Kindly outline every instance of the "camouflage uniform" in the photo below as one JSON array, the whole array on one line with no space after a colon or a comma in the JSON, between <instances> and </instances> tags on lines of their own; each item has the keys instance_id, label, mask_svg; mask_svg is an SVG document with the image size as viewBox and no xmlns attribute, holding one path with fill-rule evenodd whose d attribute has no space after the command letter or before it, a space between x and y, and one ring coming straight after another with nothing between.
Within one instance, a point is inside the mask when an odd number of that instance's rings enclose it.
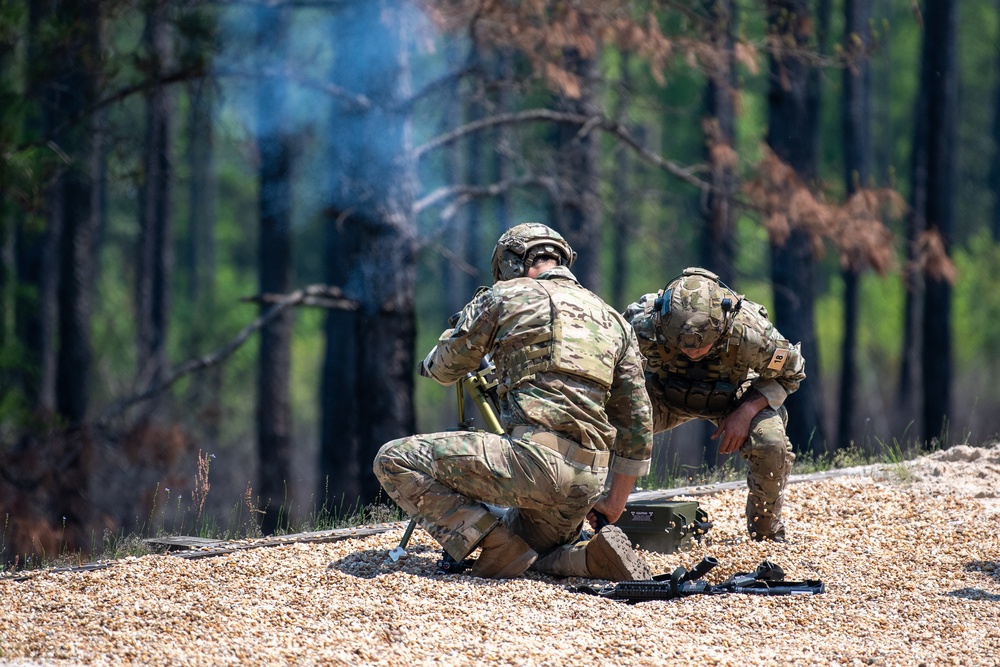
<instances>
[{"instance_id":1,"label":"camouflage uniform","mask_svg":"<svg viewBox=\"0 0 1000 667\"><path fill-rule=\"evenodd\" d=\"M646 385L653 407L654 433L664 432L693 419L708 420L716 425L743 400L762 395L769 404L752 419L749 436L738 451L749 463L747 479L749 490L746 511L748 533L756 539L784 537L785 530L781 515L785 486L795 457L785 431L787 413L783 403L786 397L797 389L805 377L803 360L798 344L792 345L772 325L763 306L743 299L726 327L713 320L713 324L724 330L705 357L694 362L682 353L676 337L663 331L658 299L672 286L677 289L675 281L659 292L645 295L626 309L624 316L633 326L645 359ZM710 308L693 297L692 310L708 312ZM740 298L726 289L725 293L735 299Z\"/></svg>"},{"instance_id":2,"label":"camouflage uniform","mask_svg":"<svg viewBox=\"0 0 1000 667\"><path fill-rule=\"evenodd\" d=\"M586 514L601 495L608 472L608 451L615 454L611 468L625 475L643 475L649 471L652 442L651 411L635 334L621 316L578 282L567 267L561 266L543 272L537 279L518 277L481 289L463 311L455 329L444 332L424 363L430 376L442 384L452 384L477 367L488 352L497 367L502 426L510 436L479 432L447 432L406 437L385 444L375 459L374 470L388 494L458 560L465 558L498 522L484 504L511 508L501 521L543 557L534 566L544 572L553 555L576 548L569 544L579 537ZM561 442L563 454L536 441ZM554 572L584 576L586 572Z\"/></svg>"}]
</instances>

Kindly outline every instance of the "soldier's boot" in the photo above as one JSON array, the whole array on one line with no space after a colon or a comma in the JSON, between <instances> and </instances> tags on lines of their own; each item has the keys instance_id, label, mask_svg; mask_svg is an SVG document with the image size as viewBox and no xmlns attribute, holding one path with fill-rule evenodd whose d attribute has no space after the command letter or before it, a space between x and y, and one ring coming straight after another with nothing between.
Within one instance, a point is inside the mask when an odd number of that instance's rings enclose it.
<instances>
[{"instance_id":1,"label":"soldier's boot","mask_svg":"<svg viewBox=\"0 0 1000 667\"><path fill-rule=\"evenodd\" d=\"M629 539L618 526L609 525L602 528L592 539L587 542L586 551L587 566L590 576L611 581L634 581L652 579L652 573L648 566L632 548Z\"/></svg>"},{"instance_id":2,"label":"soldier's boot","mask_svg":"<svg viewBox=\"0 0 1000 667\"><path fill-rule=\"evenodd\" d=\"M536 560L531 569L547 574L564 577L590 577L590 572L587 565L586 542L580 542L573 544L560 546Z\"/></svg>"},{"instance_id":3,"label":"soldier's boot","mask_svg":"<svg viewBox=\"0 0 1000 667\"><path fill-rule=\"evenodd\" d=\"M502 524L499 524L480 541L479 545L482 549L480 554L471 568L471 574L478 577L499 579L517 577L527 570L537 558L538 554L521 538L513 533Z\"/></svg>"}]
</instances>

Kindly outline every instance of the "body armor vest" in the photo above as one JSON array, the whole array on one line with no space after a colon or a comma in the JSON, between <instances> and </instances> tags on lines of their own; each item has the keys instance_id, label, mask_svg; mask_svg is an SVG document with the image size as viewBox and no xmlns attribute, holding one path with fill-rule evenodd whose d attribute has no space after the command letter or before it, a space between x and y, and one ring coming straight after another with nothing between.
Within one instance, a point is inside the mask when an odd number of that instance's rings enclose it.
<instances>
[{"instance_id":1,"label":"body armor vest","mask_svg":"<svg viewBox=\"0 0 1000 667\"><path fill-rule=\"evenodd\" d=\"M498 392L501 396L524 381L533 379L536 373L555 371L586 379L608 390L611 386L618 356L623 347L624 334L622 327L608 307L593 294L569 281L539 280L540 290L530 299L516 299L505 306L505 322L500 326L510 331L510 335L501 335L497 342L497 353L494 357L498 372Z\"/></svg>"},{"instance_id":2,"label":"body armor vest","mask_svg":"<svg viewBox=\"0 0 1000 667\"><path fill-rule=\"evenodd\" d=\"M720 415L728 413L735 406L741 386L748 378L749 368L745 362L740 361L739 348L743 338L737 331L733 331L721 353L713 352L703 359L692 361L677 350L669 350L660 344L659 348L663 364L659 377L662 383L666 400L672 406L703 414Z\"/></svg>"}]
</instances>

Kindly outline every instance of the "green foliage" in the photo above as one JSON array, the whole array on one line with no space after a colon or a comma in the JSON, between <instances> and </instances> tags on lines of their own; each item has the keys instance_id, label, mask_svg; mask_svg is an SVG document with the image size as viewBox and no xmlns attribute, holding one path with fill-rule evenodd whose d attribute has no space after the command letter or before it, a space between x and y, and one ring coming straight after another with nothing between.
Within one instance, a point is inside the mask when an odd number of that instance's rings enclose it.
<instances>
[{"instance_id":1,"label":"green foliage","mask_svg":"<svg viewBox=\"0 0 1000 667\"><path fill-rule=\"evenodd\" d=\"M975 368L995 372L1000 369L1000 329L997 325L1000 320L1000 245L991 236L988 229L981 229L970 240L967 247L955 248L954 259L960 277L954 288L953 311L953 329L955 333L955 358L960 372Z\"/></svg>"},{"instance_id":2,"label":"green foliage","mask_svg":"<svg viewBox=\"0 0 1000 667\"><path fill-rule=\"evenodd\" d=\"M958 54L961 77L961 103L958 110L959 118L956 128L958 147L956 157L954 239L962 242L976 235L985 221L990 220L999 201L990 182L990 165L998 148L992 130L998 110L995 104L1000 62L995 46L1000 40L1000 16L994 3L958 3Z\"/></svg>"}]
</instances>

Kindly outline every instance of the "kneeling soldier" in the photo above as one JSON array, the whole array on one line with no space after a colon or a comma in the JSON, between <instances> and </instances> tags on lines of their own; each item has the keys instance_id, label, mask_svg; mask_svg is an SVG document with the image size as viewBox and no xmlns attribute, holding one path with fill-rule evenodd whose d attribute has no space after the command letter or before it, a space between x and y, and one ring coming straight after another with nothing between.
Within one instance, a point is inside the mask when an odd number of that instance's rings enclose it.
<instances>
[{"instance_id":1,"label":"kneeling soldier","mask_svg":"<svg viewBox=\"0 0 1000 667\"><path fill-rule=\"evenodd\" d=\"M648 579L651 574L618 527L608 525L587 541L579 541L585 517L592 508L604 513L612 523L620 516L637 477L648 473L652 446L651 411L635 334L623 317L579 284L569 269L577 255L560 234L539 222L517 225L501 236L492 257L494 286L481 289L463 310L455 328L446 330L421 364L421 373L447 386L477 368L488 353L497 369L503 435L481 432L446 432L400 438L384 445L374 461L374 470L386 492L459 562L481 547L471 574L494 578L517 577L530 567L546 573L621 581ZM510 508L501 520L490 513L487 504ZM611 467L612 480L606 496L602 497L612 451L615 455Z\"/></svg>"}]
</instances>

